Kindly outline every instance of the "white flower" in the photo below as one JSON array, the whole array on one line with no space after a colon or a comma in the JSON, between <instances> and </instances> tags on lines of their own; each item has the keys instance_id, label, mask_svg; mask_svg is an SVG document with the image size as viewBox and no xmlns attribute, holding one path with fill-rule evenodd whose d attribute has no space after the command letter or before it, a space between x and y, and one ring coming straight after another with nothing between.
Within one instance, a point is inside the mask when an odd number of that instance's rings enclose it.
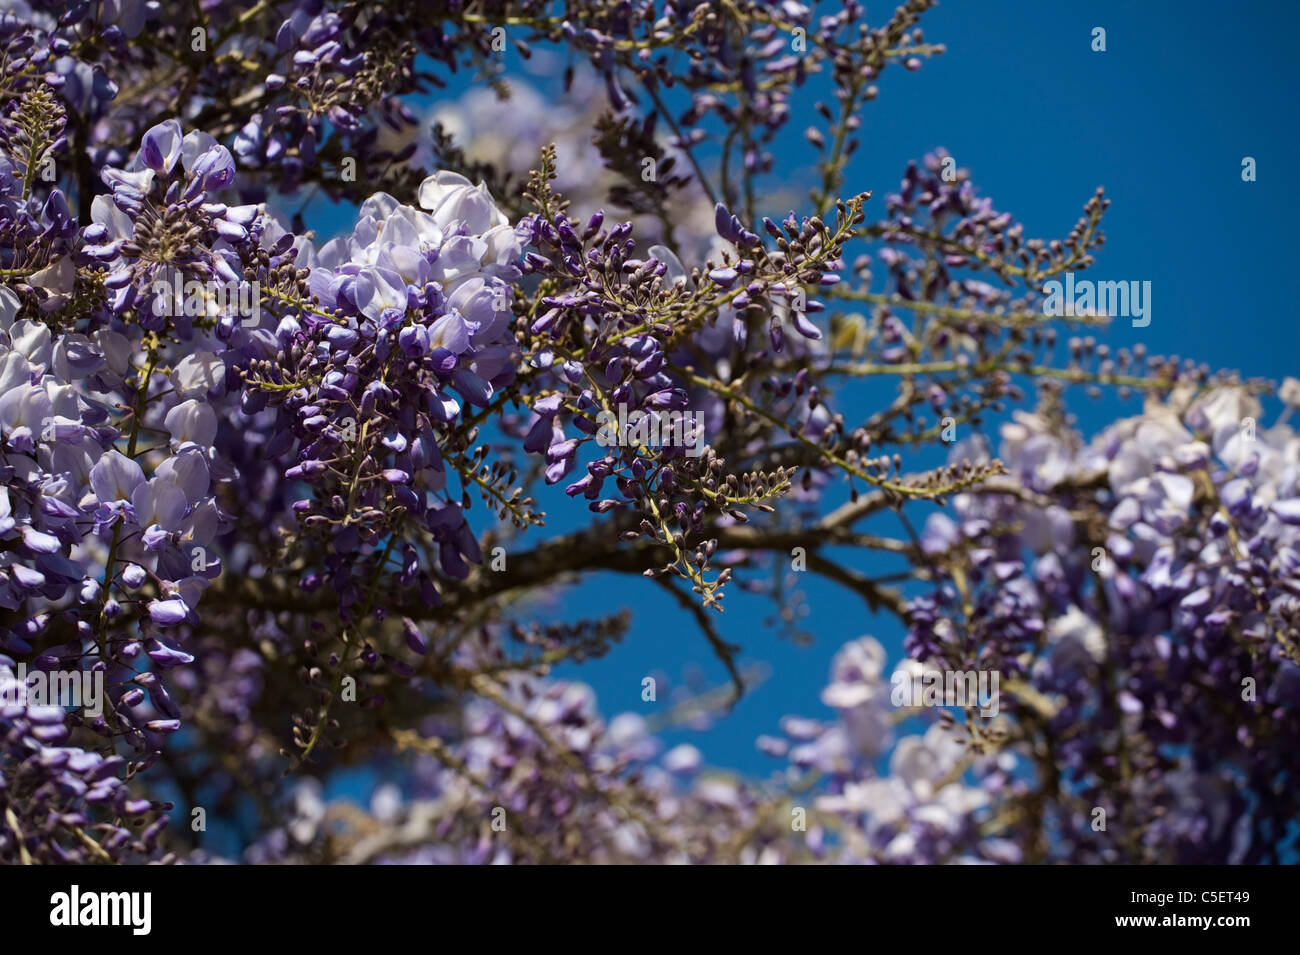
<instances>
[{"instance_id":1,"label":"white flower","mask_svg":"<svg viewBox=\"0 0 1300 955\"><path fill-rule=\"evenodd\" d=\"M1105 659L1107 650L1105 636L1100 626L1075 605L1071 605L1066 614L1053 620L1048 626L1047 635L1049 642L1058 646L1056 650L1069 652L1068 647L1082 650L1094 661L1100 663Z\"/></svg>"},{"instance_id":2,"label":"white flower","mask_svg":"<svg viewBox=\"0 0 1300 955\"><path fill-rule=\"evenodd\" d=\"M689 744L684 743L675 747L665 754L663 758L663 766L671 772L682 773L692 773L699 769L702 761L702 755L697 748Z\"/></svg>"},{"instance_id":3,"label":"white flower","mask_svg":"<svg viewBox=\"0 0 1300 955\"><path fill-rule=\"evenodd\" d=\"M207 351L196 351L184 357L176 366L169 377L177 394L181 399L203 398L210 389L220 386L225 380L225 363L215 353Z\"/></svg>"},{"instance_id":4,"label":"white flower","mask_svg":"<svg viewBox=\"0 0 1300 955\"><path fill-rule=\"evenodd\" d=\"M203 447L210 447L215 441L217 429L217 421L215 413L211 407L194 399L188 399L171 409L167 414L164 421L165 426L178 446L188 443L193 443Z\"/></svg>"},{"instance_id":5,"label":"white flower","mask_svg":"<svg viewBox=\"0 0 1300 955\"><path fill-rule=\"evenodd\" d=\"M476 186L459 174L444 170L427 178L420 186L418 196L420 206L430 212L438 225L445 229L455 222L461 222L468 232L481 235L496 226L507 224L508 220L496 206L483 183Z\"/></svg>"},{"instance_id":6,"label":"white flower","mask_svg":"<svg viewBox=\"0 0 1300 955\"><path fill-rule=\"evenodd\" d=\"M1300 407L1300 379L1287 376L1284 380L1278 391L1278 396L1281 401L1290 407Z\"/></svg>"},{"instance_id":7,"label":"white flower","mask_svg":"<svg viewBox=\"0 0 1300 955\"><path fill-rule=\"evenodd\" d=\"M1258 420L1262 409L1259 401L1241 387L1221 387L1200 400L1189 410L1188 419L1194 426L1203 427L1215 437L1216 448L1219 443L1218 436L1225 431L1231 432L1240 430L1244 419L1249 418Z\"/></svg>"},{"instance_id":8,"label":"white flower","mask_svg":"<svg viewBox=\"0 0 1300 955\"><path fill-rule=\"evenodd\" d=\"M1193 441L1193 437L1173 411L1162 407L1149 408L1144 416L1124 420L1109 428L1097 439L1096 444L1104 448L1113 448L1108 470L1109 485L1116 493L1125 493L1131 483L1155 473L1157 463L1164 457L1172 458L1176 450Z\"/></svg>"}]
</instances>

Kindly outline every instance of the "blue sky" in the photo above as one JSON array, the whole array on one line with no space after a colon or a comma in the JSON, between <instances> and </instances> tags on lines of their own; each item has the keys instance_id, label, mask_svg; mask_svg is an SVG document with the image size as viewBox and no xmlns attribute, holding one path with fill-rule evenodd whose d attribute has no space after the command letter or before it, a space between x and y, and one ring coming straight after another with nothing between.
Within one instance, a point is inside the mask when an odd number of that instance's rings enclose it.
<instances>
[{"instance_id":1,"label":"blue sky","mask_svg":"<svg viewBox=\"0 0 1300 955\"><path fill-rule=\"evenodd\" d=\"M1118 323L1104 339L1117 346L1143 343L1152 353L1173 353L1278 381L1300 370L1291 264L1300 259L1300 239L1288 215L1295 189L1287 157L1296 157L1297 72L1291 50L1300 5L1289 3L1134 2L1047 3L1031 0L950 0L921 20L927 40L949 48L915 74L890 69L880 81L881 96L862 110L862 144L848 171L845 193L874 190L881 215L884 195L894 190L907 163L942 145L972 174L976 187L1038 237L1064 237L1098 185L1113 201L1104 226L1108 238L1090 278L1152 281L1152 322L1146 329ZM897 660L902 632L889 618L871 618L857 597L804 574L809 614L802 626L817 638L811 646L794 646L765 622L774 607L733 587L719 623L724 638L744 645L743 662L766 661L770 677L708 731L674 730L664 739L698 745L710 765L763 774L776 766L753 746L756 735L776 732L782 715L832 716L817 698L836 648L862 634L875 634ZM633 630L606 658L555 671L592 684L607 717L624 710L661 713L669 704L664 692L656 705L641 702L641 680L652 673L677 679L694 669L707 686L726 680L689 616L646 580L603 573L564 593L561 606L538 609L546 620L611 613L626 605L634 612ZM1087 434L1118 413L1136 413L1137 403L1093 402L1075 392L1073 408ZM795 122L778 143L778 167L809 173L812 155L802 138L803 122ZM543 502L556 518L549 530L562 532L587 512L553 497ZM339 225L339 212L314 209L307 222L327 235ZM826 91L814 82L793 109L802 118ZM1241 162L1248 155L1257 161L1257 182L1242 182ZM1091 50L1094 27L1106 29L1106 52ZM893 4L867 4L873 24L891 11ZM874 409L842 407L850 421Z\"/></svg>"}]
</instances>

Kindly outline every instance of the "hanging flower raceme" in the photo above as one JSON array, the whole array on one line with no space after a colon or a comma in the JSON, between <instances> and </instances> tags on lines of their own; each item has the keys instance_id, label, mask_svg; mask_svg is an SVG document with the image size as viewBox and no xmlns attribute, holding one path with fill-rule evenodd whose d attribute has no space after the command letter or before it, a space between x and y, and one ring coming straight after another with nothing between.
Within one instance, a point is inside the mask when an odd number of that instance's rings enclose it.
<instances>
[{"instance_id":1,"label":"hanging flower raceme","mask_svg":"<svg viewBox=\"0 0 1300 955\"><path fill-rule=\"evenodd\" d=\"M326 544L331 582L346 607L360 596L352 565L358 554L373 550L385 538L403 554L401 582L418 582L426 600L437 600L428 568L420 568L413 549L400 540L407 522L423 527L439 543L441 572L460 578L481 555L460 503L448 498L443 445L466 408L482 408L514 377L517 358L511 329L513 284L519 277L520 242L484 188L446 171L428 178L419 189L419 209L380 192L362 204L353 232L304 257L311 271L306 284L316 304L279 323L283 363L255 363L246 372L245 410L252 414L271 403L278 413L268 454L290 461L283 474L309 491L292 505L301 522Z\"/></svg>"},{"instance_id":2,"label":"hanging flower raceme","mask_svg":"<svg viewBox=\"0 0 1300 955\"><path fill-rule=\"evenodd\" d=\"M27 242L5 247L22 280L0 292L0 540L4 542L0 603L9 612L0 639L0 664L14 669L16 658L37 677L67 681L93 678L101 692L52 704L22 702L25 684L9 682L4 711L6 796L18 799L21 835L4 843L4 857L57 861L100 860L149 851L163 824L153 803L130 799L119 774L141 768L162 736L178 729L180 712L168 693L164 674L193 660L181 647L204 588L221 570L212 545L222 523L212 492L213 477L228 474L215 452L216 420L206 388L171 349L197 325L216 327L203 308L170 310L153 283L183 268L192 276L239 278L232 243L251 241L214 199L234 174L225 150L194 136L184 140L174 122L153 129L127 170L104 170L115 196L96 199L99 221L80 231L56 189L39 209L10 191L10 222L27 224ZM132 764L63 744L88 733L90 739L119 738L142 756ZM145 834L133 837L124 825L142 815L151 818Z\"/></svg>"},{"instance_id":3,"label":"hanging flower raceme","mask_svg":"<svg viewBox=\"0 0 1300 955\"><path fill-rule=\"evenodd\" d=\"M178 122L170 119L146 132L139 151L125 169L105 168L101 176L112 194L97 196L92 204L92 225L86 229L83 257L108 267L104 280L115 312L137 307L139 323L149 331L167 330L186 338L195 320L217 322L227 329L239 320L234 311L221 305L248 300L238 292L244 279L240 249L250 243L250 229L262 213L257 205L227 206L217 196L233 182L236 168L230 152L199 130L184 135Z\"/></svg>"},{"instance_id":4,"label":"hanging flower raceme","mask_svg":"<svg viewBox=\"0 0 1300 955\"><path fill-rule=\"evenodd\" d=\"M1300 440L1286 424L1257 429L1261 406L1244 386L1227 384L1212 388L1194 403L1151 404L1143 415L1115 423L1086 445L1042 416L1020 413L1002 428L1001 456L1022 484L1054 498L1045 508L1006 494L958 495L955 520L941 513L930 516L920 546L937 562L960 571L967 598L951 583L911 602L907 650L929 666L992 669L1029 682L1057 725L1084 723L1090 729L1059 741L1065 783L1086 803L1116 811L1123 798L1157 799L1178 808L1146 833L1151 852L1193 861L1218 846L1238 860L1270 851L1252 842L1252 826L1267 826L1268 801L1250 808L1252 780L1276 778L1300 741L1300 724L1288 707L1300 686L1293 634L1300 608ZM1112 721L1121 721L1133 774L1123 794L1088 772ZM1078 862L1118 859L1115 847L1098 846L1086 817L1065 819L1058 851ZM1069 512L1100 501L1105 517L1090 541ZM954 456L979 458L988 453L975 442L956 448ZM1125 674L1112 697L1104 687L1105 671ZM1219 753L1212 765L1188 754ZM1214 823L1191 827L1198 816ZM1012 698L1011 713L1025 704Z\"/></svg>"}]
</instances>

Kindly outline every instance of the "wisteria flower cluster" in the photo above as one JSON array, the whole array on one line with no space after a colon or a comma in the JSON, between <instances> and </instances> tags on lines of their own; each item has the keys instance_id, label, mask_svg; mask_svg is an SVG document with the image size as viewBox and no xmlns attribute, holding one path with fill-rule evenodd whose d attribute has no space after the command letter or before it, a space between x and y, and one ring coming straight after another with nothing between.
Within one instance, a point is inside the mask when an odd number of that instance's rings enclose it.
<instances>
[{"instance_id":1,"label":"wisteria flower cluster","mask_svg":"<svg viewBox=\"0 0 1300 955\"><path fill-rule=\"evenodd\" d=\"M848 187L848 165L880 76L914 72L942 51L918 26L932 0L909 0L879 23L858 2L544 2L14 0L0 3L0 855L2 863L776 863L1275 862L1294 852L1299 803L1290 779L1300 732L1300 441L1285 419L1265 423L1270 383L1100 342L1105 314L1045 315L1043 284L1092 265L1108 201L1099 190L1066 237L1033 239L940 150L907 167L896 193ZM798 572L839 586L881 621L907 634L900 660L867 634L840 647L820 699L833 717L794 715L754 733L773 770L761 780L710 766L694 744L664 745L661 730L708 725L758 680L741 656L772 634L804 639ZM604 655L630 631L633 614L611 605L572 618L559 595L600 572L630 576L638 615L665 598L689 614L730 683L644 696L607 718L569 666ZM1077 433L1066 402L1077 391L1141 400L1140 409L1089 438ZM723 598L773 603L772 633L728 638ZM786 165L783 136L797 116L811 152ZM342 777L374 782L366 805L333 796ZM558 65L548 87L509 72L533 59ZM1286 379L1280 403L1300 406L1300 383Z\"/></svg>"}]
</instances>

